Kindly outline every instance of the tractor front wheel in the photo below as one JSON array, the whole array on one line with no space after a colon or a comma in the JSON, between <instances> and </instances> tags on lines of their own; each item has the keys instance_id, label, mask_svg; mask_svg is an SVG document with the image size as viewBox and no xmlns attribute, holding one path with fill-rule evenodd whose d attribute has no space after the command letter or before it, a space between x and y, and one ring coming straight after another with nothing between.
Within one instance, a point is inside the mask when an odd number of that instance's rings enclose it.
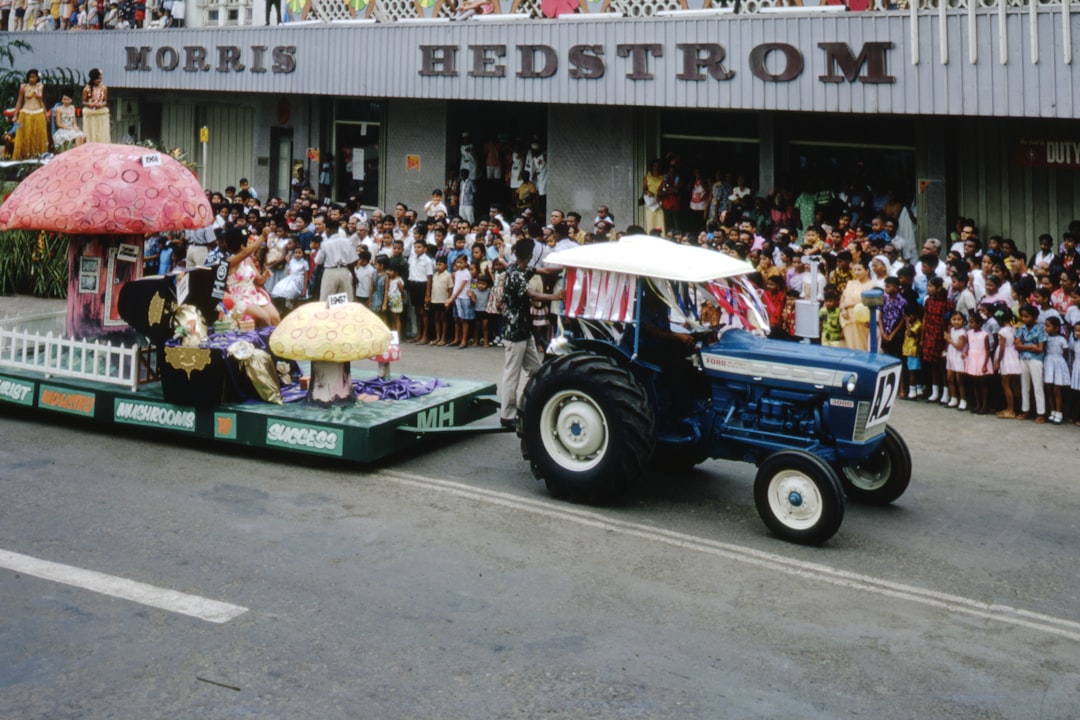
<instances>
[{"instance_id":1,"label":"tractor front wheel","mask_svg":"<svg viewBox=\"0 0 1080 720\"><path fill-rule=\"evenodd\" d=\"M831 467L815 455L800 450L785 450L772 453L761 463L755 480L754 491L755 502L760 516L770 530L781 539L801 544L816 545L823 543L833 536L841 525L844 514L844 498L839 479Z\"/></svg>"},{"instance_id":2,"label":"tractor front wheel","mask_svg":"<svg viewBox=\"0 0 1080 720\"><path fill-rule=\"evenodd\" d=\"M899 433L891 427L887 427L884 440L875 452L866 458L855 460L837 466L837 473L848 498L853 501L873 505L887 505L901 496L907 488L911 478L912 462L909 450Z\"/></svg>"}]
</instances>

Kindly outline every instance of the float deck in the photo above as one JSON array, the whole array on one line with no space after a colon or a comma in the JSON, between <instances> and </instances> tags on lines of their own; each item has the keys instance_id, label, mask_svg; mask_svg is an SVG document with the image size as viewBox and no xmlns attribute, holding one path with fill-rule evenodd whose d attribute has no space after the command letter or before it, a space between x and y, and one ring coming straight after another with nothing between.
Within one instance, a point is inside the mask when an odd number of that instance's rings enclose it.
<instances>
[{"instance_id":1,"label":"float deck","mask_svg":"<svg viewBox=\"0 0 1080 720\"><path fill-rule=\"evenodd\" d=\"M99 427L114 426L121 432L126 425L153 428L180 435L249 446L327 456L368 463L417 445L428 433L471 433L500 431L499 424L478 422L496 413L495 384L470 380L444 379L447 384L426 395L412 399L360 402L348 407L321 408L303 401L280 405L265 403L223 404L211 407L189 407L165 402L159 382L149 383L134 391L120 386L79 379L55 377L0 365L0 408L9 404L34 409L44 416L53 413L81 417Z\"/></svg>"}]
</instances>

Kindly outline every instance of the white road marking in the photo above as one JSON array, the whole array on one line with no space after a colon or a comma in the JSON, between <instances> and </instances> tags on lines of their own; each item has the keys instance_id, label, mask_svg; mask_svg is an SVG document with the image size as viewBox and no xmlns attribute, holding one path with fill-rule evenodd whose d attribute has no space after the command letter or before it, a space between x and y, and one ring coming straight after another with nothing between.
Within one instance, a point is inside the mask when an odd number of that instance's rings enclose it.
<instances>
[{"instance_id":1,"label":"white road marking","mask_svg":"<svg viewBox=\"0 0 1080 720\"><path fill-rule=\"evenodd\" d=\"M159 587L127 579L44 560L0 549L0 567L35 577L60 583L149 606L215 623L225 623L246 612L247 608Z\"/></svg>"},{"instance_id":2,"label":"white road marking","mask_svg":"<svg viewBox=\"0 0 1080 720\"><path fill-rule=\"evenodd\" d=\"M456 482L396 471L383 471L378 474L400 484L423 488L577 524L630 537L634 537L741 562L760 568L860 591L898 599L944 610L1029 629L1080 642L1080 623L1007 605L991 604L969 598L931 590L750 548L612 518L584 508L531 499L493 490L478 488Z\"/></svg>"}]
</instances>

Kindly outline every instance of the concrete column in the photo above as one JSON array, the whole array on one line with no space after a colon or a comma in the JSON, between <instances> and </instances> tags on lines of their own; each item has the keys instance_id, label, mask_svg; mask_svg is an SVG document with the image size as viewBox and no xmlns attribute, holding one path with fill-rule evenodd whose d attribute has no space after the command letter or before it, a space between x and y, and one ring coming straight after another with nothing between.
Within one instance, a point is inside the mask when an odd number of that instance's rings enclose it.
<instances>
[{"instance_id":1,"label":"concrete column","mask_svg":"<svg viewBox=\"0 0 1080 720\"><path fill-rule=\"evenodd\" d=\"M929 237L935 237L942 240L944 247L948 247L948 233L951 228L947 208L947 200L946 135L943 123L936 119L923 119L915 124L915 139L916 143L915 162L916 185L915 190L915 209L918 220L917 231L917 240L919 247Z\"/></svg>"},{"instance_id":2,"label":"concrete column","mask_svg":"<svg viewBox=\"0 0 1080 720\"><path fill-rule=\"evenodd\" d=\"M759 195L767 193L775 186L775 175L776 157L774 115L770 113L761 113L758 120L759 134L759 163L757 183L757 191Z\"/></svg>"}]
</instances>

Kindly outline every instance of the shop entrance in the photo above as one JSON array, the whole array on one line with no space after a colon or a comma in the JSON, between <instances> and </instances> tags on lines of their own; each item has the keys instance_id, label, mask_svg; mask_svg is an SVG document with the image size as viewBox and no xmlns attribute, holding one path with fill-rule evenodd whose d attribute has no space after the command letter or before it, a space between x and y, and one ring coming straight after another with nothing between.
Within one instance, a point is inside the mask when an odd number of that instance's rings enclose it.
<instances>
[{"instance_id":1,"label":"shop entrance","mask_svg":"<svg viewBox=\"0 0 1080 720\"><path fill-rule=\"evenodd\" d=\"M759 131L759 113L721 113L692 110L670 110L660 113L658 144L649 148L649 160L659 158L665 172L674 161L679 179L679 209L666 217L668 228L691 234L701 230L709 219L719 220L714 202L704 211L689 209L696 176L701 178L709 191L718 179L726 186L737 184L740 175L756 197L735 214L749 216L761 230L769 230L773 222L801 222L789 208L802 193L811 193L822 197L855 198L857 219L868 223L873 215L887 205L892 210L912 204L916 184L914 121L901 118L884 118L831 113L803 114L786 113L772 115L771 147L763 147L770 134ZM758 176L761 160L772 159L774 181L763 187ZM823 221L832 225L845 203L839 200L828 203Z\"/></svg>"},{"instance_id":2,"label":"shop entrance","mask_svg":"<svg viewBox=\"0 0 1080 720\"><path fill-rule=\"evenodd\" d=\"M719 113L687 110L669 110L661 114L659 151L650 155L649 160L660 159L662 171L669 172L673 163L678 182L677 209L665 213L665 225L668 231L695 235L706 227L707 221L715 216L718 205L707 200L704 209L694 209L691 204L700 204L702 188L707 197L716 183L732 189L741 181L755 190L760 152L757 116L749 113Z\"/></svg>"},{"instance_id":3,"label":"shop entrance","mask_svg":"<svg viewBox=\"0 0 1080 720\"><path fill-rule=\"evenodd\" d=\"M485 217L490 204L498 204L508 214L529 205L543 219L546 208L547 138L547 107L543 105L470 102L454 102L447 106L447 159L445 192L452 215L458 203L460 170L467 167L476 185L474 204L476 220ZM519 192L523 176L528 171L539 190L535 196L525 197Z\"/></svg>"},{"instance_id":4,"label":"shop entrance","mask_svg":"<svg viewBox=\"0 0 1080 720\"><path fill-rule=\"evenodd\" d=\"M358 196L361 205L377 206L380 198L381 132L381 121L382 107L380 102L361 100L337 100L335 104L333 176L333 198L346 198L353 195Z\"/></svg>"},{"instance_id":5,"label":"shop entrance","mask_svg":"<svg viewBox=\"0 0 1080 720\"><path fill-rule=\"evenodd\" d=\"M905 119L833 114L777 116L777 184L795 198L804 193L837 196L828 206L822 221L832 225L841 209L851 211L855 223L868 224L875 214L898 215L897 208L913 207L916 185L914 121Z\"/></svg>"}]
</instances>

